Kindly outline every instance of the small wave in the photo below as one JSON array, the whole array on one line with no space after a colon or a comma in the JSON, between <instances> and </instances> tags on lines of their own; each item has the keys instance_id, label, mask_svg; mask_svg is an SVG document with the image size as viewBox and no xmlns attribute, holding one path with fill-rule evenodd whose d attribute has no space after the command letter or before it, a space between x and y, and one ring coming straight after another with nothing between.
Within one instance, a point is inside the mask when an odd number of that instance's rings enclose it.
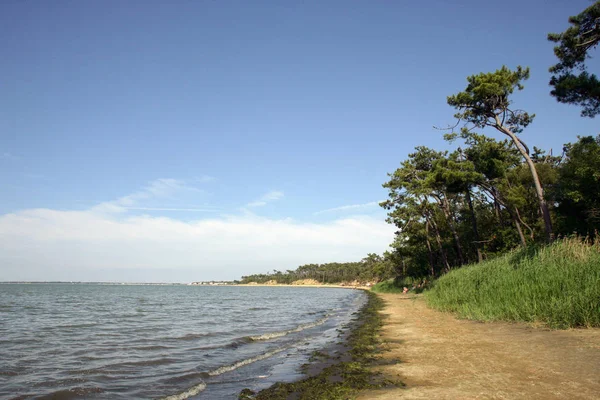
<instances>
[{"instance_id":1,"label":"small wave","mask_svg":"<svg viewBox=\"0 0 600 400\"><path fill-rule=\"evenodd\" d=\"M196 380L198 378L202 379L207 377L209 375L205 372L191 372L186 374L173 377L165 380L164 383L169 384L177 384L190 381L192 380Z\"/></svg>"},{"instance_id":2,"label":"small wave","mask_svg":"<svg viewBox=\"0 0 600 400\"><path fill-rule=\"evenodd\" d=\"M235 349L245 344L249 343L253 341L252 337L242 337L232 341L226 345L224 346L226 347Z\"/></svg>"},{"instance_id":3,"label":"small wave","mask_svg":"<svg viewBox=\"0 0 600 400\"><path fill-rule=\"evenodd\" d=\"M36 399L43 400L67 400L83 396L87 397L88 395L93 394L101 393L104 391L100 388L96 387L88 388L77 387L71 389L61 390L38 397Z\"/></svg>"},{"instance_id":4,"label":"small wave","mask_svg":"<svg viewBox=\"0 0 600 400\"><path fill-rule=\"evenodd\" d=\"M107 366L108 368L115 367L123 367L123 366L127 367L134 366L132 367L143 366L156 366L160 365L176 363L177 361L176 359L168 358L158 358L160 359L155 359L139 361L134 361L114 364Z\"/></svg>"},{"instance_id":5,"label":"small wave","mask_svg":"<svg viewBox=\"0 0 600 400\"><path fill-rule=\"evenodd\" d=\"M70 324L60 325L56 325L56 328L62 328L60 329L67 328L84 328L93 327L98 325L98 323L83 323L79 324Z\"/></svg>"},{"instance_id":6,"label":"small wave","mask_svg":"<svg viewBox=\"0 0 600 400\"><path fill-rule=\"evenodd\" d=\"M262 335L254 336L250 336L251 341L259 341L268 340L285 336L292 333L300 332L304 330L308 329L324 324L328 320L327 316L314 322L300 325L293 329L283 331L267 333Z\"/></svg>"},{"instance_id":7,"label":"small wave","mask_svg":"<svg viewBox=\"0 0 600 400\"><path fill-rule=\"evenodd\" d=\"M75 377L76 378L70 378L54 380L45 381L33 383L31 387L50 387L69 386L86 383L87 380L83 378L79 378Z\"/></svg>"},{"instance_id":8,"label":"small wave","mask_svg":"<svg viewBox=\"0 0 600 400\"><path fill-rule=\"evenodd\" d=\"M206 337L212 337L222 335L222 332L211 332L207 333L193 333L187 334L183 336L173 338L173 339L178 340L189 341Z\"/></svg>"},{"instance_id":9,"label":"small wave","mask_svg":"<svg viewBox=\"0 0 600 400\"><path fill-rule=\"evenodd\" d=\"M80 369L68 370L64 372L69 375L89 375L110 374L116 373L119 371L114 370L110 370L104 369L107 367L100 367L102 368Z\"/></svg>"},{"instance_id":10,"label":"small wave","mask_svg":"<svg viewBox=\"0 0 600 400\"><path fill-rule=\"evenodd\" d=\"M87 375L110 374L120 374L124 368L146 367L173 364L177 362L177 359L169 358L160 358L158 359L154 359L138 361L132 361L110 364L95 368L71 370L66 371L67 374L72 375Z\"/></svg>"},{"instance_id":11,"label":"small wave","mask_svg":"<svg viewBox=\"0 0 600 400\"><path fill-rule=\"evenodd\" d=\"M206 383L202 382L196 385L195 385L183 392L178 394L165 397L160 400L184 400L189 398L190 397L198 395L201 392L206 388Z\"/></svg>"},{"instance_id":12,"label":"small wave","mask_svg":"<svg viewBox=\"0 0 600 400\"><path fill-rule=\"evenodd\" d=\"M17 376L21 374L26 371L26 368L20 367L6 367L8 368L4 368L0 369L0 376Z\"/></svg>"},{"instance_id":13,"label":"small wave","mask_svg":"<svg viewBox=\"0 0 600 400\"><path fill-rule=\"evenodd\" d=\"M191 348L187 351L199 351L210 350L219 349L224 347L228 347L228 344L222 345L224 344L216 344L214 345L210 345L202 346Z\"/></svg>"},{"instance_id":14,"label":"small wave","mask_svg":"<svg viewBox=\"0 0 600 400\"><path fill-rule=\"evenodd\" d=\"M124 319L133 318L138 318L143 315L138 313L132 314L134 313L128 313L130 314L125 314L117 315L116 318Z\"/></svg>"},{"instance_id":15,"label":"small wave","mask_svg":"<svg viewBox=\"0 0 600 400\"><path fill-rule=\"evenodd\" d=\"M167 350L173 348L169 346L155 345L150 345L146 346L135 346L130 349L137 350L145 351L162 350Z\"/></svg>"},{"instance_id":16,"label":"small wave","mask_svg":"<svg viewBox=\"0 0 600 400\"><path fill-rule=\"evenodd\" d=\"M268 310L271 308L265 307L252 307L247 310L249 311L257 311Z\"/></svg>"},{"instance_id":17,"label":"small wave","mask_svg":"<svg viewBox=\"0 0 600 400\"><path fill-rule=\"evenodd\" d=\"M232 371L249 364L268 358L283 351L287 350L287 347L283 348L280 348L261 354L257 356L240 361L230 365L220 367L208 373L209 376L217 376L222 374L228 372Z\"/></svg>"}]
</instances>

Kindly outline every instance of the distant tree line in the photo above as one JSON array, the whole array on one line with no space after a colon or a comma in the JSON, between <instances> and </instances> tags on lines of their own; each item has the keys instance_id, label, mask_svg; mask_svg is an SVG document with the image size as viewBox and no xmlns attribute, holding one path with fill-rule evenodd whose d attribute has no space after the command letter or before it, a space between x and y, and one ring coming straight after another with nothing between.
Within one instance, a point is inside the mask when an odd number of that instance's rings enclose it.
<instances>
[{"instance_id":1,"label":"distant tree line","mask_svg":"<svg viewBox=\"0 0 600 400\"><path fill-rule=\"evenodd\" d=\"M385 252L383 256L372 253L358 262L311 264L303 265L294 270L281 271L275 270L269 273L263 274L255 274L242 277L240 283L248 283L252 282L261 283L265 283L273 280L281 284L290 284L296 281L309 279L325 284L356 281L364 283L367 282L376 282L395 277L400 272L394 269L397 264L394 259L394 254L391 252Z\"/></svg>"}]
</instances>

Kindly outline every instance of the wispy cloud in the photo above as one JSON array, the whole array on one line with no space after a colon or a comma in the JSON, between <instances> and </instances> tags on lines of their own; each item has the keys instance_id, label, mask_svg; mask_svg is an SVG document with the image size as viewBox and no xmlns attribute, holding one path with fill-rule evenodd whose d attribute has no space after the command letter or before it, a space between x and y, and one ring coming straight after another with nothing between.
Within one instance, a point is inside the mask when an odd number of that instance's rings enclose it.
<instances>
[{"instance_id":1,"label":"wispy cloud","mask_svg":"<svg viewBox=\"0 0 600 400\"><path fill-rule=\"evenodd\" d=\"M284 193L280 191L270 191L262 196L258 199L252 202L247 204L246 207L250 207L251 208L264 206L271 202L276 201L284 197Z\"/></svg>"},{"instance_id":2,"label":"wispy cloud","mask_svg":"<svg viewBox=\"0 0 600 400\"><path fill-rule=\"evenodd\" d=\"M380 203L376 201L372 202L371 202L360 204L346 205L327 209L315 212L314 215L318 215L321 214L334 212L354 210L368 208L377 206Z\"/></svg>"},{"instance_id":3,"label":"wispy cloud","mask_svg":"<svg viewBox=\"0 0 600 400\"><path fill-rule=\"evenodd\" d=\"M2 152L4 153L0 153L0 159L5 160L18 160L19 158L19 157L8 152Z\"/></svg>"},{"instance_id":4,"label":"wispy cloud","mask_svg":"<svg viewBox=\"0 0 600 400\"><path fill-rule=\"evenodd\" d=\"M125 209L130 210L135 210L158 211L176 211L199 212L215 212L219 211L218 209L210 208L172 208L168 207L164 208L160 207L124 207Z\"/></svg>"},{"instance_id":5,"label":"wispy cloud","mask_svg":"<svg viewBox=\"0 0 600 400\"><path fill-rule=\"evenodd\" d=\"M120 213L130 209L142 209L144 201L155 199L173 199L176 195L180 195L184 193L195 193L199 194L204 192L200 189L189 185L184 181L176 179L158 179L151 182L141 190L119 198L115 200L101 203L93 207L91 211L105 213ZM173 207L163 207L166 208L175 208Z\"/></svg>"}]
</instances>

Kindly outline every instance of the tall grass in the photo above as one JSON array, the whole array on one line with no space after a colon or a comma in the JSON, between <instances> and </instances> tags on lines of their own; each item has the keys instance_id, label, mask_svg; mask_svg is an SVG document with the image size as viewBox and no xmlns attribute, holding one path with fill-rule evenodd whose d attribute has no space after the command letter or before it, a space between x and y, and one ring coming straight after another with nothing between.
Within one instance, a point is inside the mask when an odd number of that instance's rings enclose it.
<instances>
[{"instance_id":1,"label":"tall grass","mask_svg":"<svg viewBox=\"0 0 600 400\"><path fill-rule=\"evenodd\" d=\"M600 245L586 242L576 238L570 238L557 241L549 246L517 250L495 259L455 270L438 279L431 290L426 292L425 296L429 305L438 310L456 312L461 317L485 321L498 320L540 322L554 328L583 327L600 327Z\"/></svg>"}]
</instances>

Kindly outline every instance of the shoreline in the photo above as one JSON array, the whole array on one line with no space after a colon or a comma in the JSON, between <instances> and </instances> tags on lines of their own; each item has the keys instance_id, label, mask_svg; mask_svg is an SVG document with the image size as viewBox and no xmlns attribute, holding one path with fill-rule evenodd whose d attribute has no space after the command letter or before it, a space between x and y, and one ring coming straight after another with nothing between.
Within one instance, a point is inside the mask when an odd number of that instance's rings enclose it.
<instances>
[{"instance_id":1,"label":"shoreline","mask_svg":"<svg viewBox=\"0 0 600 400\"><path fill-rule=\"evenodd\" d=\"M379 351L378 333L382 325L380 310L383 308L383 302L375 293L365 290L365 295L368 296L366 303L357 311L357 315L340 335L341 341L315 352L307 364L302 367L303 378L293 382L278 382L267 388L256 392L246 389L242 390L237 399L244 400L281 400L290 398L339 400L352 398L365 389L372 389L393 383L387 379L381 380L378 373L371 371L369 367L375 359ZM267 286L310 286L308 285L262 285ZM312 285L316 287L338 287L333 285ZM346 286L338 286L344 288L355 288Z\"/></svg>"},{"instance_id":2,"label":"shoreline","mask_svg":"<svg viewBox=\"0 0 600 400\"><path fill-rule=\"evenodd\" d=\"M492 322L485 323L457 318L454 314L438 311L428 307L422 295L365 292L370 297L364 309L380 301L380 306L370 309L371 316L360 313L344 333L343 342L323 350L341 353L337 356L317 355L304 370L305 378L291 383L279 383L256 393L242 391L239 400L282 400L287 398L381 400L437 398L450 399L503 398L520 399L596 399L600 388L600 328L558 330L536 327L526 323ZM358 344L352 338L374 314L376 319L368 322L369 345ZM360 371L355 378L339 371L340 366L352 365ZM354 352L357 348L363 353L355 359Z\"/></svg>"}]
</instances>

